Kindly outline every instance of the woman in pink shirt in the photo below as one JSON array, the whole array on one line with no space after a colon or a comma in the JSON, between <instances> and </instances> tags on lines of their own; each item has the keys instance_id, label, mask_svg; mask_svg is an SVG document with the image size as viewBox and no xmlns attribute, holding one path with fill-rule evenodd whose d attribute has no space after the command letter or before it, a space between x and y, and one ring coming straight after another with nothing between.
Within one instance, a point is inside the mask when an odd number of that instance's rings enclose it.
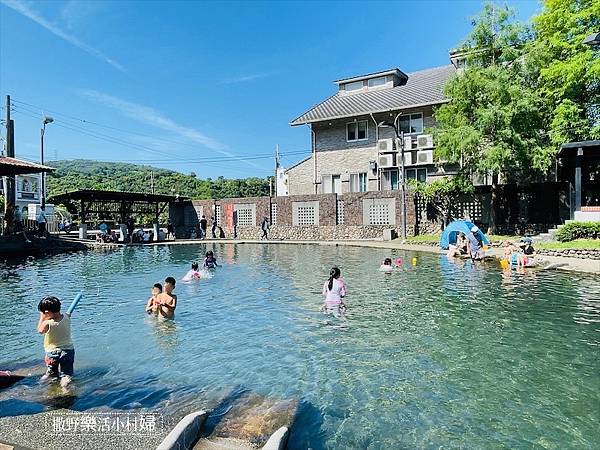
<instances>
[{"instance_id":1,"label":"woman in pink shirt","mask_svg":"<svg viewBox=\"0 0 600 450\"><path fill-rule=\"evenodd\" d=\"M341 273L339 267L333 267L330 272L329 280L324 283L323 290L323 296L325 297L324 304L325 312L328 314L332 314L336 317L339 317L346 309L342 300L346 295L346 287L344 281L340 277Z\"/></svg>"}]
</instances>

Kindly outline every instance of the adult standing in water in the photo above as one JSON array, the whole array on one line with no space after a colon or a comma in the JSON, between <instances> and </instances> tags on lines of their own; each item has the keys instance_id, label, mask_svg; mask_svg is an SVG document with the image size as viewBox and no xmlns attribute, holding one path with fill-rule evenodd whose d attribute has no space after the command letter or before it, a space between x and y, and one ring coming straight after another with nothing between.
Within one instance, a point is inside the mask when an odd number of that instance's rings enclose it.
<instances>
[{"instance_id":1,"label":"adult standing in water","mask_svg":"<svg viewBox=\"0 0 600 450\"><path fill-rule=\"evenodd\" d=\"M261 239L267 239L268 241L268 232L270 227L269 222L267 217L264 217L262 222L261 226L263 233L261 237Z\"/></svg>"},{"instance_id":2,"label":"adult standing in water","mask_svg":"<svg viewBox=\"0 0 600 450\"><path fill-rule=\"evenodd\" d=\"M478 227L474 225L471 229L467 236L467 241L469 254L472 260L484 260L484 254L481 240L478 235L479 231Z\"/></svg>"}]
</instances>

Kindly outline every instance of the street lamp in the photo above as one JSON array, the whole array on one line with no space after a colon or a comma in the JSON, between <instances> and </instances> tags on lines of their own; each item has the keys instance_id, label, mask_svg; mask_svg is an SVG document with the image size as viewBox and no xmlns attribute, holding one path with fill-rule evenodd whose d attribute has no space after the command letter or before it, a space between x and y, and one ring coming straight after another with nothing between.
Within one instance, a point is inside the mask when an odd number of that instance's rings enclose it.
<instances>
[{"instance_id":1,"label":"street lamp","mask_svg":"<svg viewBox=\"0 0 600 450\"><path fill-rule=\"evenodd\" d=\"M406 240L406 188L405 177L404 154L404 131L399 131L397 125L391 122L383 121L378 124L378 127L383 128L392 128L394 131L396 139L396 148L400 149L401 161L401 202L402 222L401 235L403 240Z\"/></svg>"},{"instance_id":2,"label":"street lamp","mask_svg":"<svg viewBox=\"0 0 600 450\"><path fill-rule=\"evenodd\" d=\"M41 129L41 164L44 165L44 138L46 125L54 121L53 117L45 116L44 115L42 123L43 125ZM40 197L41 209L43 210L45 207L45 173L42 173L41 184L41 193Z\"/></svg>"}]
</instances>

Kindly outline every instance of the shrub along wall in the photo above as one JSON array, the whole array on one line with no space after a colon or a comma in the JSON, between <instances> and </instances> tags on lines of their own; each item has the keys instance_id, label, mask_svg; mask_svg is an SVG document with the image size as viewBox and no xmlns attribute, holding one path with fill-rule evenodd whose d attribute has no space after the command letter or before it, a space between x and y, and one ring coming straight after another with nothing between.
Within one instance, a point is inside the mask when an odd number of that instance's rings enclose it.
<instances>
[{"instance_id":1,"label":"shrub along wall","mask_svg":"<svg viewBox=\"0 0 600 450\"><path fill-rule=\"evenodd\" d=\"M577 239L600 239L600 222L571 222L560 228L556 233L556 239L561 242L565 242Z\"/></svg>"}]
</instances>

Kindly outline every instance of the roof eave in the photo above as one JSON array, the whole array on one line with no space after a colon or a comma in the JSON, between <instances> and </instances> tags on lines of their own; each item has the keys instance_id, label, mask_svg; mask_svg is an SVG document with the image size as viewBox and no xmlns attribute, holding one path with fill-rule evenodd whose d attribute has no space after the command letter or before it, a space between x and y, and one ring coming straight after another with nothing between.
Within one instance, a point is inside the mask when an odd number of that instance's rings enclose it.
<instances>
[{"instance_id":1,"label":"roof eave","mask_svg":"<svg viewBox=\"0 0 600 450\"><path fill-rule=\"evenodd\" d=\"M361 112L354 114L327 117L316 120L312 120L300 121L296 120L289 122L289 126L296 126L315 123L352 117L363 115L376 114L388 112L408 109L434 105L439 104L448 103L451 99L438 100L440 101L422 103L409 105L400 107L390 108L382 110L368 111Z\"/></svg>"}]
</instances>

